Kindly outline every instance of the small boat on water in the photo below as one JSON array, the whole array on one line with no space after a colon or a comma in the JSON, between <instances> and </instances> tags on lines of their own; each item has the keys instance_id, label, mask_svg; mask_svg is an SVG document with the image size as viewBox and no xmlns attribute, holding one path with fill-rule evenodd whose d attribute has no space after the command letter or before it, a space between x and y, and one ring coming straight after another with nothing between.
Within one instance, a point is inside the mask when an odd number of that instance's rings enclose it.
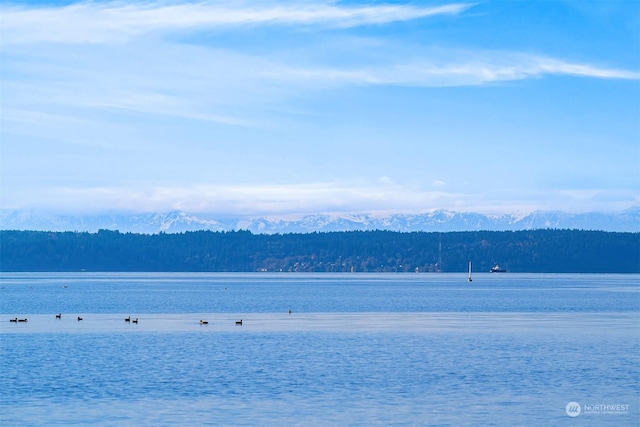
<instances>
[{"instance_id":1,"label":"small boat on water","mask_svg":"<svg viewBox=\"0 0 640 427\"><path fill-rule=\"evenodd\" d=\"M497 263L495 266L490 269L490 273L502 273L506 272L506 269L501 268Z\"/></svg>"}]
</instances>

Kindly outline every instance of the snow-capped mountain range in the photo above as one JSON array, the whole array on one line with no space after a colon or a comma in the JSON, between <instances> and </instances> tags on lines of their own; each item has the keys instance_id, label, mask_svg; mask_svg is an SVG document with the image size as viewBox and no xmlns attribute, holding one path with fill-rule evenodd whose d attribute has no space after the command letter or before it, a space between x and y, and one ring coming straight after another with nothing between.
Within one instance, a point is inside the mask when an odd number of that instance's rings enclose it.
<instances>
[{"instance_id":1,"label":"snow-capped mountain range","mask_svg":"<svg viewBox=\"0 0 640 427\"><path fill-rule=\"evenodd\" d=\"M82 231L95 232L101 229L150 234L162 232L173 233L188 231L209 230L216 231L249 230L255 234L296 233L365 230L387 230L403 232L420 231L434 231L438 232L490 230L497 231L540 229L545 228L640 232L640 205L615 214L596 213L598 212L575 214L558 211L536 211L526 215L510 214L495 216L476 213L439 210L418 214L396 214L385 216L362 214L323 214L302 216L295 219L280 217L232 218L221 218L211 214L195 214L179 211L163 213L81 215L60 215L31 210L0 210L0 229L8 230L61 231Z\"/></svg>"}]
</instances>

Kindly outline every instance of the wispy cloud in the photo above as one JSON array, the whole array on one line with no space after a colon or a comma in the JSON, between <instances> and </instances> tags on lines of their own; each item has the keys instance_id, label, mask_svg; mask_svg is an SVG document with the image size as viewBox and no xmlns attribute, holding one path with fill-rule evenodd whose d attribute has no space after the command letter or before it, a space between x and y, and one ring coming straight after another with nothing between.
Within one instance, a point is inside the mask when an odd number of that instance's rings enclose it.
<instances>
[{"instance_id":1,"label":"wispy cloud","mask_svg":"<svg viewBox=\"0 0 640 427\"><path fill-rule=\"evenodd\" d=\"M199 3L169 4L157 2L128 5L121 2L87 2L58 7L5 7L3 11L2 37L4 44L23 43L91 43L120 42L142 34L159 31L177 31L195 29L250 25L322 25L341 28L410 20L439 15L455 15L463 12L473 5L465 3L423 7L405 5L341 6L332 2L268 2L257 5L233 1L212 1Z\"/></svg>"},{"instance_id":2,"label":"wispy cloud","mask_svg":"<svg viewBox=\"0 0 640 427\"><path fill-rule=\"evenodd\" d=\"M389 182L339 182L335 181L297 184L221 185L166 186L155 187L115 186L80 187L49 187L36 190L39 204L31 206L57 211L66 209L71 212L164 212L172 210L223 215L265 216L274 215L282 216L318 213L367 213L371 214L420 213L435 209L468 210L489 214L521 212L531 212L535 210L563 210L575 213L604 210L617 211L625 208L639 196L635 192L627 190L593 189L579 191L563 189L504 191L481 193L450 192L442 190L426 190ZM24 208L20 200L15 199L6 204L5 208Z\"/></svg>"},{"instance_id":3,"label":"wispy cloud","mask_svg":"<svg viewBox=\"0 0 640 427\"><path fill-rule=\"evenodd\" d=\"M637 154L632 89L640 78L635 55L618 55L633 34L607 40L613 52L585 43L571 44L568 32L600 29L600 23L573 23L575 27L553 32L538 41L532 32L524 44L493 31L494 17L513 37L526 30L540 31L533 17L518 26L509 20L514 8L503 4L459 2L374 2L318 0L193 0L152 0L132 1L85 1L61 6L0 3L1 130L3 139L3 205L25 206L34 201L51 208L62 207L148 211L239 212L262 214L344 211L419 211L436 208L508 211L538 209L592 210L600 204L637 204L637 190L630 191L632 157ZM559 159L571 154L573 167L585 173L578 178L558 179L567 189L528 190L508 171L535 171L529 164L548 165L528 180L539 186L549 173L548 158ZM554 81L542 82L535 93L513 82L554 77L564 77L562 87L586 92L545 115L539 109L563 96ZM404 90L410 88L497 86L509 82L508 96L496 98L492 90ZM605 86L618 92L609 98L599 83L591 90L588 80L629 80ZM406 178L409 167L416 167L415 184L402 185L380 175ZM467 150L475 160L463 171L452 173ZM589 192L571 193L571 186L583 176L593 179L576 187L595 187ZM486 105L483 96L491 91L490 112L456 106ZM624 162L623 178L616 177L617 158ZM465 178L478 184L474 189L456 182ZM547 132L537 132L543 117L549 122ZM606 98L601 108L581 108L599 102L601 94ZM598 161L581 163L591 149ZM512 98L518 100L520 111L511 112ZM494 160L490 150L500 153L494 167L487 167ZM554 49L555 35L567 45ZM513 189L499 194L496 184ZM290 180L307 184L277 185ZM537 148L521 151L519 144ZM608 145L603 161L602 141ZM546 4L534 8L555 10ZM368 182L350 182L357 176Z\"/></svg>"},{"instance_id":4,"label":"wispy cloud","mask_svg":"<svg viewBox=\"0 0 640 427\"><path fill-rule=\"evenodd\" d=\"M273 55L250 55L245 53L169 43L141 43L116 48L91 49L75 47L53 55L41 47L31 49L28 59L17 61L10 57L3 62L3 108L45 114L61 114L66 108L75 117L102 111L111 111L117 114L143 114L239 126L263 126L273 108L283 111L289 102L322 90L338 90L351 86L398 86L435 87L473 86L549 76L572 76L603 79L640 79L640 72L573 63L556 59L511 52L480 52L450 51L445 55L424 50L412 58L396 54L391 49L375 61L386 64L382 66L364 62L357 66L328 67L317 57L280 57L278 52L267 52ZM4 115L5 122L15 119L12 115Z\"/></svg>"},{"instance_id":5,"label":"wispy cloud","mask_svg":"<svg viewBox=\"0 0 640 427\"><path fill-rule=\"evenodd\" d=\"M384 66L367 66L349 69L341 68L290 69L281 71L280 75L295 79L315 81L333 85L340 84L420 86L423 87L470 86L542 77L548 75L583 77L605 79L622 79L635 80L640 79L640 72L587 64L575 63L552 58L515 52L473 51L456 50L448 52L446 58L435 56L428 58L418 57L398 59ZM426 51L425 56L431 56Z\"/></svg>"},{"instance_id":6,"label":"wispy cloud","mask_svg":"<svg viewBox=\"0 0 640 427\"><path fill-rule=\"evenodd\" d=\"M453 205L464 196L440 192L418 192L393 183L339 182L318 182L299 184L208 185L147 187L136 187L132 184L125 187L106 186L92 187L50 187L35 191L43 191L38 196L40 207L56 210L62 205L78 211L118 211L151 212L174 210L224 214L243 212L244 215L299 214L317 212L339 212L388 211L391 205L395 210L418 211L427 206L446 206ZM6 206L21 207L20 200L15 199Z\"/></svg>"},{"instance_id":7,"label":"wispy cloud","mask_svg":"<svg viewBox=\"0 0 640 427\"><path fill-rule=\"evenodd\" d=\"M46 114L58 114L61 109L72 109L74 115L103 111L171 117L237 126L255 126L264 123L265 112L276 106L279 111L286 110L287 102L318 90L367 85L430 87L482 85L554 75L609 79L640 79L640 72L511 51L489 51L414 45L408 47L395 41L370 38L373 47L361 48L350 43L349 35L341 34L330 42L319 35L299 44L294 39L295 54L266 43L257 53L232 45L219 46L178 43L170 36L178 32L214 28L224 31L242 26L319 26L337 28L389 23L446 15L459 15L473 7L473 3L454 3L428 7L401 5L344 6L333 2L259 2L214 1L194 3L145 2L133 4L118 2L86 2L62 6L2 6L3 21L1 27L4 108ZM334 58L351 58L346 63ZM140 37L154 33L159 37Z\"/></svg>"}]
</instances>

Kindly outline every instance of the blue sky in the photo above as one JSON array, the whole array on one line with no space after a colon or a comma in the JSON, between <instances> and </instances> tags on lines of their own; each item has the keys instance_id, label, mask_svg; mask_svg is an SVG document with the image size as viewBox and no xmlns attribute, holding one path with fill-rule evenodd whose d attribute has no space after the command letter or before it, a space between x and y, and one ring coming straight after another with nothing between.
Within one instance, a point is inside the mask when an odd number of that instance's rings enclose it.
<instances>
[{"instance_id":1,"label":"blue sky","mask_svg":"<svg viewBox=\"0 0 640 427\"><path fill-rule=\"evenodd\" d=\"M37 209L68 213L125 211L138 212L179 210L234 215L290 215L314 213L417 213L440 209L494 214L548 210L617 212L640 204L640 4L636 1L514 1L447 2L359 1L149 1L139 2L0 2L1 202L4 209Z\"/></svg>"}]
</instances>

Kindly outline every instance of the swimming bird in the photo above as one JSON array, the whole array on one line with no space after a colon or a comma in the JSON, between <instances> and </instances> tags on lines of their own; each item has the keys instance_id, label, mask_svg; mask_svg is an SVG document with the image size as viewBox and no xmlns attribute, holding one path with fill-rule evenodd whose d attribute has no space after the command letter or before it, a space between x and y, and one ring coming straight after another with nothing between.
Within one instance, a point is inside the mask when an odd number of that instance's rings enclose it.
<instances>
[{"instance_id":1,"label":"swimming bird","mask_svg":"<svg viewBox=\"0 0 640 427\"><path fill-rule=\"evenodd\" d=\"M8 320L11 322L16 322L19 320L16 318Z\"/></svg>"},{"instance_id":2,"label":"swimming bird","mask_svg":"<svg viewBox=\"0 0 640 427\"><path fill-rule=\"evenodd\" d=\"M243 322L242 318L241 320L235 322L236 325L238 325L242 326Z\"/></svg>"},{"instance_id":3,"label":"swimming bird","mask_svg":"<svg viewBox=\"0 0 640 427\"><path fill-rule=\"evenodd\" d=\"M130 322L137 324L138 322L138 318L135 319Z\"/></svg>"},{"instance_id":4,"label":"swimming bird","mask_svg":"<svg viewBox=\"0 0 640 427\"><path fill-rule=\"evenodd\" d=\"M56 319L61 319L61 314L56 314L55 318L56 316Z\"/></svg>"},{"instance_id":5,"label":"swimming bird","mask_svg":"<svg viewBox=\"0 0 640 427\"><path fill-rule=\"evenodd\" d=\"M83 318L79 316L77 318L78 322L79 321L83 320Z\"/></svg>"},{"instance_id":6,"label":"swimming bird","mask_svg":"<svg viewBox=\"0 0 640 427\"><path fill-rule=\"evenodd\" d=\"M200 324L203 325L207 325L209 322L208 321L200 320Z\"/></svg>"},{"instance_id":7,"label":"swimming bird","mask_svg":"<svg viewBox=\"0 0 640 427\"><path fill-rule=\"evenodd\" d=\"M131 321L131 317L130 316L124 319L126 323L127 322L130 322Z\"/></svg>"},{"instance_id":8,"label":"swimming bird","mask_svg":"<svg viewBox=\"0 0 640 427\"><path fill-rule=\"evenodd\" d=\"M17 319L17 322L27 322L27 318L23 318L25 319Z\"/></svg>"}]
</instances>

